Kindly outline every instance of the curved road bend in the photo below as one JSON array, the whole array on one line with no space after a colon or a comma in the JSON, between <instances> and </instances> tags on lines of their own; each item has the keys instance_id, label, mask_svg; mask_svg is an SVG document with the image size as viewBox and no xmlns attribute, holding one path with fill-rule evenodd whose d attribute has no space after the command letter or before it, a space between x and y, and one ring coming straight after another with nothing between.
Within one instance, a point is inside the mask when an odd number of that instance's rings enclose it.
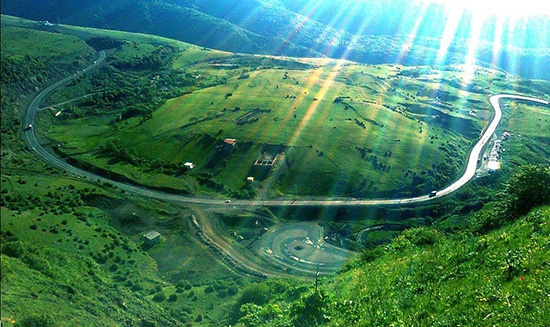
<instances>
[{"instance_id":1,"label":"curved road bend","mask_svg":"<svg viewBox=\"0 0 550 327\"><path fill-rule=\"evenodd\" d=\"M39 93L29 105L24 122L23 138L29 149L37 156L52 166L80 177L112 184L122 190L146 197L178 203L188 203L212 205L266 206L364 206L387 205L409 204L429 201L449 194L459 189L472 179L475 174L478 159L483 148L492 136L501 120L502 116L499 100L504 98L531 101L550 106L550 102L531 97L503 94L491 96L489 100L495 111L495 116L479 140L471 150L467 166L462 176L456 181L442 190L437 191L437 195L433 197L427 195L409 198L387 199L359 199L337 200L332 199L318 200L233 200L232 204L227 204L224 200L171 194L119 182L108 179L73 166L44 149L37 140L35 121L36 113L40 104L44 98L58 88L92 70L98 66L105 58L105 52L100 50L98 59L92 64L84 69L53 84ZM32 128L27 127L32 124Z\"/></svg>"}]
</instances>

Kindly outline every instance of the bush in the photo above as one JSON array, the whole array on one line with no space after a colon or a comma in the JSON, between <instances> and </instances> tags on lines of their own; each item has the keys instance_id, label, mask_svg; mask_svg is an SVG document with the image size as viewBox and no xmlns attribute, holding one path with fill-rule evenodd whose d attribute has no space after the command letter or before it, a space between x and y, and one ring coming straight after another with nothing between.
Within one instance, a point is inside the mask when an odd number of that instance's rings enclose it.
<instances>
[{"instance_id":1,"label":"bush","mask_svg":"<svg viewBox=\"0 0 550 327\"><path fill-rule=\"evenodd\" d=\"M376 248L371 248L364 250L361 256L362 261L366 262L370 262L373 261L384 254L384 252L383 248L379 247L374 247Z\"/></svg>"},{"instance_id":2,"label":"bush","mask_svg":"<svg viewBox=\"0 0 550 327\"><path fill-rule=\"evenodd\" d=\"M543 204L550 203L550 169L543 166L538 166L530 165L521 167L519 169L510 179L506 188L506 194L508 198L509 212L511 215L518 216L523 215L530 211L532 208Z\"/></svg>"},{"instance_id":3,"label":"bush","mask_svg":"<svg viewBox=\"0 0 550 327\"><path fill-rule=\"evenodd\" d=\"M499 198L491 208L484 209L473 216L470 222L470 230L474 233L481 234L486 233L518 218L530 211L534 207L548 203L550 203L550 169L543 166L523 166L509 179L504 192L499 194Z\"/></svg>"},{"instance_id":4,"label":"bush","mask_svg":"<svg viewBox=\"0 0 550 327\"><path fill-rule=\"evenodd\" d=\"M231 286L230 286L227 291L228 296L233 296L237 294L237 289L235 287Z\"/></svg>"},{"instance_id":5,"label":"bush","mask_svg":"<svg viewBox=\"0 0 550 327\"><path fill-rule=\"evenodd\" d=\"M3 245L0 252L10 257L17 258L22 258L27 252L27 250L25 246L20 242L10 242L3 244Z\"/></svg>"},{"instance_id":6,"label":"bush","mask_svg":"<svg viewBox=\"0 0 550 327\"><path fill-rule=\"evenodd\" d=\"M253 303L259 305L265 304L268 299L269 291L267 285L263 284L258 284L254 285L251 285L244 289L239 298L237 302L239 308L242 304L249 303Z\"/></svg>"},{"instance_id":7,"label":"bush","mask_svg":"<svg viewBox=\"0 0 550 327\"><path fill-rule=\"evenodd\" d=\"M164 292L159 292L155 294L153 298L153 301L158 302L162 302L166 300L166 294L165 296Z\"/></svg>"},{"instance_id":8,"label":"bush","mask_svg":"<svg viewBox=\"0 0 550 327\"><path fill-rule=\"evenodd\" d=\"M421 227L417 228L413 228L405 231L392 242L392 249L399 250L407 248L413 245L418 246L432 245L438 242L442 237L440 233L437 230L425 227Z\"/></svg>"},{"instance_id":9,"label":"bush","mask_svg":"<svg viewBox=\"0 0 550 327\"><path fill-rule=\"evenodd\" d=\"M52 317L46 314L42 314L40 315L35 315L27 317L23 319L15 324L15 327L53 327L54 325L54 321Z\"/></svg>"}]
</instances>

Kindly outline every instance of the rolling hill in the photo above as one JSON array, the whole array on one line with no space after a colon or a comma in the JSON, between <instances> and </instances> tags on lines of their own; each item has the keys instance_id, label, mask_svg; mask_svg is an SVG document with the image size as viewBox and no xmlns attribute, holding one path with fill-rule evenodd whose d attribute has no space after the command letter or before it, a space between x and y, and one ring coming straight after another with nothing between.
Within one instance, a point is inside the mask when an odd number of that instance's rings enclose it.
<instances>
[{"instance_id":1,"label":"rolling hill","mask_svg":"<svg viewBox=\"0 0 550 327\"><path fill-rule=\"evenodd\" d=\"M467 190L446 201L415 208L402 206L387 210L351 210L337 214L326 207L303 211L261 209L180 205L136 196L105 183L83 179L49 167L32 153L21 140L21 116L38 91L94 62L100 50L108 53L105 63L58 89L43 102L35 128L45 148L75 164L133 183L176 192L228 197L296 195L365 196L421 192L453 178L468 150L491 114L486 100L489 94L507 92L548 98L549 82L523 79L495 69L457 65L433 66L371 65L343 60L282 57L225 52L157 36L89 28L46 24L2 15L1 37L2 89L2 143L0 196L1 278L1 324L9 327L98 326L307 326L311 320L318 325L412 325L419 321L427 325L544 325L548 319L548 268L549 216L548 202L550 115L546 107L515 102L505 104L502 130L513 132L502 158L505 167L498 174L472 182ZM204 240L211 227L225 243L243 250L259 236L258 227L304 220L323 219L323 228L349 237L335 246L354 242L352 235L359 231L373 244L387 243L359 254L336 275L323 278L314 292L314 281L286 274L265 280L236 271L229 251ZM496 193L512 168L528 163L540 163L511 179L503 194ZM145 242L143 234L157 230L161 235L156 245ZM388 222L399 225L397 230L370 229ZM193 226L194 214L212 225ZM429 225L398 234L403 228ZM254 175L254 185L245 179ZM257 255L248 260L258 264ZM194 169L184 164L192 160Z\"/></svg>"},{"instance_id":2,"label":"rolling hill","mask_svg":"<svg viewBox=\"0 0 550 327\"><path fill-rule=\"evenodd\" d=\"M541 96L548 87L544 82L526 84L498 71L478 67L471 71L461 66L447 66L441 71L426 67L409 67L397 65L374 66L328 59L305 59L237 54L213 50L163 38L109 31L87 31L86 42L98 48L98 41L107 38L116 48L110 51L105 68L96 73L85 76L52 94L38 120L48 141L56 145L54 151L79 166L112 176L117 179L173 192L246 198L267 198L291 196L336 197L389 197L425 194L449 184L460 174L466 154L491 115L486 102L489 95L521 87L523 93ZM64 26L50 26L40 33L82 35L82 29ZM8 41L19 27L10 27L9 19L5 18L3 37ZM26 23L34 28L44 29L40 24ZM185 166L189 161L195 169ZM223 140L235 140L229 144Z\"/></svg>"},{"instance_id":3,"label":"rolling hill","mask_svg":"<svg viewBox=\"0 0 550 327\"><path fill-rule=\"evenodd\" d=\"M46 1L24 0L2 0L2 13L37 20L48 20L52 22L155 34L225 51L296 56L326 56L334 58L344 58L369 64L394 63L413 65L463 63L470 53L469 42L479 43L474 36L477 32L472 29L472 16L467 11L463 14L445 58L441 59L438 54L442 45L443 32L450 14L438 5L423 6L419 1L376 1L352 3L348 0L318 2L314 5L303 2L281 0L275 1L250 0L240 1L189 0L89 1L50 0ZM496 38L497 25L502 23L494 19L487 21L479 37L480 44L475 56L483 65L492 65L529 78L550 78L548 71L550 37L548 31L550 19L544 15L535 19L505 22L502 28L504 37ZM431 17L417 26L416 21L417 17ZM403 52L403 43L411 43L411 48ZM523 39L525 30L533 37Z\"/></svg>"}]
</instances>

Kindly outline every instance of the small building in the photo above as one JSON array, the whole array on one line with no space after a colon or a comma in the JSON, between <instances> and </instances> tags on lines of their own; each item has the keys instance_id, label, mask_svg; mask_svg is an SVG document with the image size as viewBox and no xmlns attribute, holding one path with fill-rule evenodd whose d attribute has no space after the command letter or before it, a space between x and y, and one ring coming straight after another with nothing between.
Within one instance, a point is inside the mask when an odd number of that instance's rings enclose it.
<instances>
[{"instance_id":1,"label":"small building","mask_svg":"<svg viewBox=\"0 0 550 327\"><path fill-rule=\"evenodd\" d=\"M159 242L161 234L156 231L151 231L143 235L144 240L147 245L153 245Z\"/></svg>"},{"instance_id":2,"label":"small building","mask_svg":"<svg viewBox=\"0 0 550 327\"><path fill-rule=\"evenodd\" d=\"M488 168L489 172L493 172L501 168L501 163L493 159L491 159L488 163Z\"/></svg>"},{"instance_id":3,"label":"small building","mask_svg":"<svg viewBox=\"0 0 550 327\"><path fill-rule=\"evenodd\" d=\"M194 168L196 166L191 162L185 162L184 165L184 167L190 170Z\"/></svg>"},{"instance_id":4,"label":"small building","mask_svg":"<svg viewBox=\"0 0 550 327\"><path fill-rule=\"evenodd\" d=\"M254 182L254 177L250 176L248 177L247 178L247 182Z\"/></svg>"},{"instance_id":5,"label":"small building","mask_svg":"<svg viewBox=\"0 0 550 327\"><path fill-rule=\"evenodd\" d=\"M228 138L224 140L224 143L229 145L234 146L236 143L236 139L232 139Z\"/></svg>"}]
</instances>

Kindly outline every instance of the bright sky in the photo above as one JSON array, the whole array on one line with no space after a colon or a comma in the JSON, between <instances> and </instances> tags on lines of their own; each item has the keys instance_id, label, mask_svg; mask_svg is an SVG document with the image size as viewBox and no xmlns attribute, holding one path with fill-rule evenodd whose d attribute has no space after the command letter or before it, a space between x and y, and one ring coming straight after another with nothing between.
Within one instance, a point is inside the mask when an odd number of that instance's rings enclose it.
<instances>
[{"instance_id":1,"label":"bright sky","mask_svg":"<svg viewBox=\"0 0 550 327\"><path fill-rule=\"evenodd\" d=\"M466 9L480 16L486 16L495 15L501 17L503 16L513 18L517 18L536 15L543 15L550 16L550 0L423 0L426 1L443 4L452 10L462 10Z\"/></svg>"}]
</instances>

